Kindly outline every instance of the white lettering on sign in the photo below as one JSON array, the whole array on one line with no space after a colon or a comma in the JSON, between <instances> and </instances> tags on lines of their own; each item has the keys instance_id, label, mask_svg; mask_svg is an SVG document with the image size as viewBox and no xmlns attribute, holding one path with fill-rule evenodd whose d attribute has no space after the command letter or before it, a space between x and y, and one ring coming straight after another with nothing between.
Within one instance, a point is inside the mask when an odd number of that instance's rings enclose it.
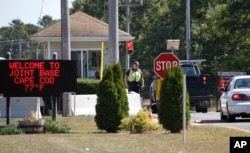
<instances>
[{"instance_id":1,"label":"white lettering on sign","mask_svg":"<svg viewBox=\"0 0 250 153\"><path fill-rule=\"evenodd\" d=\"M236 141L235 146L234 144L234 148L245 148L243 147L247 145L247 142L245 141Z\"/></svg>"},{"instance_id":2,"label":"white lettering on sign","mask_svg":"<svg viewBox=\"0 0 250 153\"><path fill-rule=\"evenodd\" d=\"M177 61L158 61L157 60L155 69L158 71L164 71L168 68L170 68L174 67L179 66L179 62Z\"/></svg>"}]
</instances>

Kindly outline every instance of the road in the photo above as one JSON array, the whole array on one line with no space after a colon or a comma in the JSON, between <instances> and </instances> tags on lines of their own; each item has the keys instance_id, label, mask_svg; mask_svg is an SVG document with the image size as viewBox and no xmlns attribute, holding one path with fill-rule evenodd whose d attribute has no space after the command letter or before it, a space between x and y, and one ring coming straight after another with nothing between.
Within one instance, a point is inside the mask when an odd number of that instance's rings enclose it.
<instances>
[{"instance_id":1,"label":"road","mask_svg":"<svg viewBox=\"0 0 250 153\"><path fill-rule=\"evenodd\" d=\"M193 124L200 125L210 125L221 126L226 127L235 128L248 131L250 132L250 118L244 119L239 118L238 120L237 117L235 122L220 121L220 114L219 112L215 112L201 113L191 112L191 118L190 122Z\"/></svg>"}]
</instances>

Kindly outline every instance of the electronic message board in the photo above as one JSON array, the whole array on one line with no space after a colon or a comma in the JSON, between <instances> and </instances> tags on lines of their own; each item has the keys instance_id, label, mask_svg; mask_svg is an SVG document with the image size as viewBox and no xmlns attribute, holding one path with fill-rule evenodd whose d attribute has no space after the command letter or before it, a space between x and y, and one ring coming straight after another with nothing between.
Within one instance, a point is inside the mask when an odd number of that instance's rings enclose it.
<instances>
[{"instance_id":1,"label":"electronic message board","mask_svg":"<svg viewBox=\"0 0 250 153\"><path fill-rule=\"evenodd\" d=\"M58 95L64 92L76 92L76 79L77 73L76 62L68 60L2 60L0 63L0 93L2 93L6 96L33 96Z\"/></svg>"}]
</instances>

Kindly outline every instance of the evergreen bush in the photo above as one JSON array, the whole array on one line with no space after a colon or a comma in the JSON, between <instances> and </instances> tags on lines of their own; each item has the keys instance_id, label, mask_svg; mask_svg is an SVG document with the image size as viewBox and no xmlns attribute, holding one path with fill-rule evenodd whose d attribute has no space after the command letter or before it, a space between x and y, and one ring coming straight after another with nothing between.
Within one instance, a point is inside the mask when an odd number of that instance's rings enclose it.
<instances>
[{"instance_id":1,"label":"evergreen bush","mask_svg":"<svg viewBox=\"0 0 250 153\"><path fill-rule=\"evenodd\" d=\"M128 105L129 104L126 104L127 100L125 99L124 94L126 94L125 91L124 84L123 86L121 80L120 76L122 76L122 71L118 70L121 68L118 68L116 64L115 66L107 66L104 70L103 78L101 82L99 84L97 92L97 96L96 113L95 120L98 128L104 130L108 132L117 132L122 119L128 114L128 109L126 109ZM114 68L115 72L112 72Z\"/></svg>"},{"instance_id":2,"label":"evergreen bush","mask_svg":"<svg viewBox=\"0 0 250 153\"><path fill-rule=\"evenodd\" d=\"M163 81L161 86L160 95L160 108L158 113L160 122L166 130L170 130L173 133L180 132L183 128L183 98L183 72L181 68L180 67L176 67L171 70L172 69L167 69L164 80ZM186 123L188 124L190 119L190 115L189 96L187 91L186 94Z\"/></svg>"},{"instance_id":3,"label":"evergreen bush","mask_svg":"<svg viewBox=\"0 0 250 153\"><path fill-rule=\"evenodd\" d=\"M128 115L129 110L127 94L126 93L125 86L123 78L123 74L122 69L120 64L115 64L114 66L113 64L113 68L114 82L117 89L117 100L116 98L117 103L121 106L117 106L120 108L120 112L122 116L121 117L123 118L128 116L129 114Z\"/></svg>"}]
</instances>

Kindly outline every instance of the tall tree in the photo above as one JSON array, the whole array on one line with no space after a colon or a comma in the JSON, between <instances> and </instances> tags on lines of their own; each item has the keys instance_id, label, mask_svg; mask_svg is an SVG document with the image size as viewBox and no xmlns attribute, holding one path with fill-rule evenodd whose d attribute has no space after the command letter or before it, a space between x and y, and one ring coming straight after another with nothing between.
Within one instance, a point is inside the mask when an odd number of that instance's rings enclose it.
<instances>
[{"instance_id":1,"label":"tall tree","mask_svg":"<svg viewBox=\"0 0 250 153\"><path fill-rule=\"evenodd\" d=\"M9 22L9 26L3 27L0 28L0 36L1 34L0 43L0 47L1 53L0 51L0 56L5 56L6 52L9 52L9 50L12 54L12 58L15 59L20 57L20 52L22 57L24 54L22 53L26 52L25 55L25 56L32 57L33 53L28 51L32 50L32 44L29 39L30 35L34 34L34 33L38 32L39 28L35 25L31 24L25 24L19 19L14 19L10 24Z\"/></svg>"},{"instance_id":2,"label":"tall tree","mask_svg":"<svg viewBox=\"0 0 250 153\"><path fill-rule=\"evenodd\" d=\"M57 20L53 20L53 18L49 15L44 15L43 17L38 20L38 24L43 27L46 28L51 25L57 22Z\"/></svg>"}]
</instances>

